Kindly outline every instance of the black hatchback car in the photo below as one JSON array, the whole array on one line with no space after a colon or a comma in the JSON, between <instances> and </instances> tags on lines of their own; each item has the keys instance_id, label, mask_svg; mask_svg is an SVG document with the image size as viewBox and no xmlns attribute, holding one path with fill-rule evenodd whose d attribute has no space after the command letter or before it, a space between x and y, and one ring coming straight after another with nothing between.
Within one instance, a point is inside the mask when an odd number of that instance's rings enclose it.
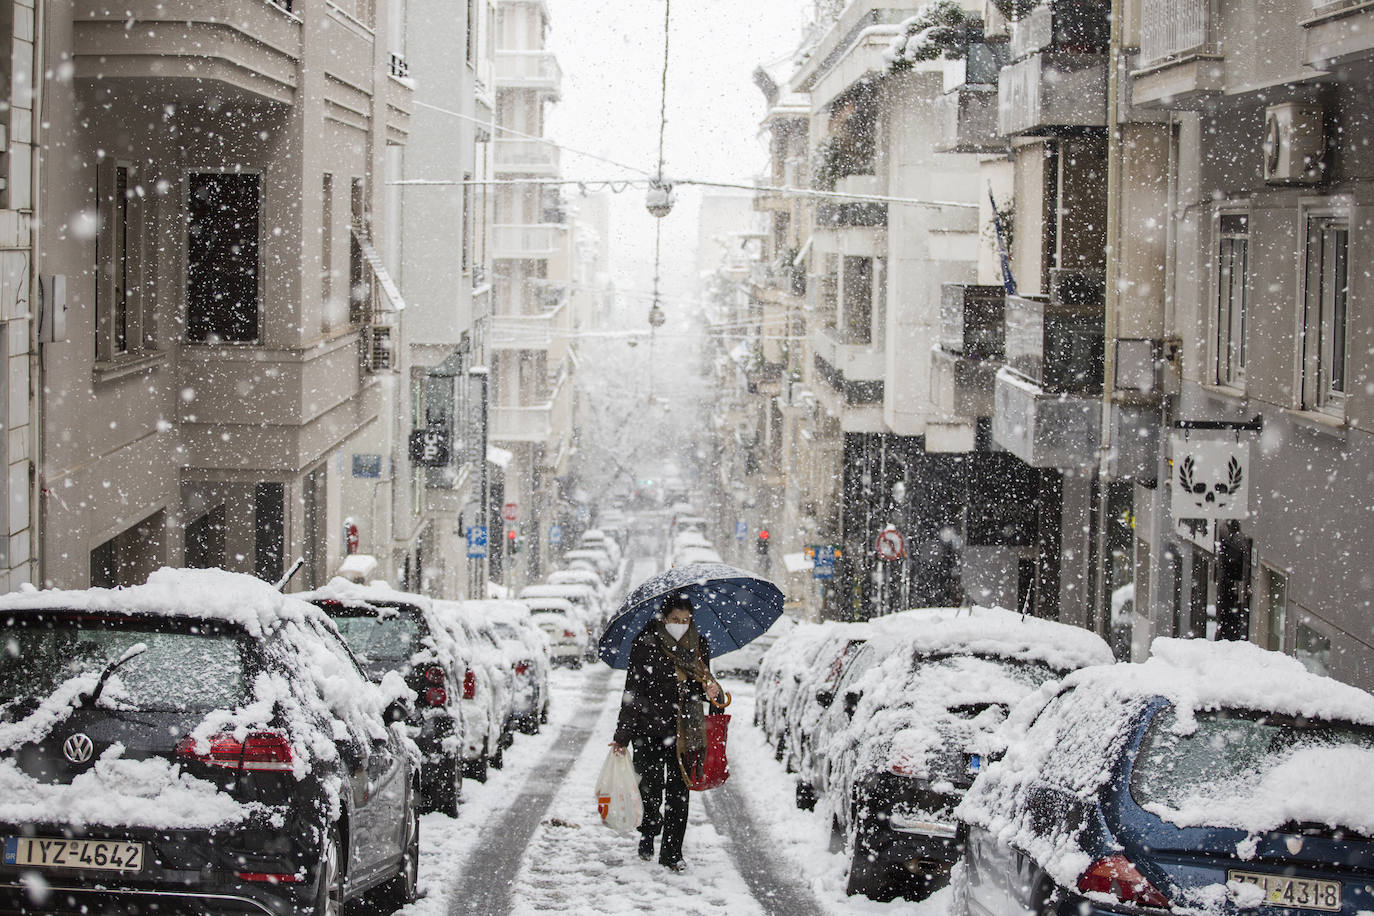
<instances>
[{"instance_id":1,"label":"black hatchback car","mask_svg":"<svg viewBox=\"0 0 1374 916\"><path fill-rule=\"evenodd\" d=\"M413 744L386 721L400 714L364 675L324 613L253 578L217 571L163 569L144 586L118 590L28 592L0 599L0 913L339 913L346 901L368 895L392 909L414 898L418 860L417 757Z\"/></svg>"}]
</instances>

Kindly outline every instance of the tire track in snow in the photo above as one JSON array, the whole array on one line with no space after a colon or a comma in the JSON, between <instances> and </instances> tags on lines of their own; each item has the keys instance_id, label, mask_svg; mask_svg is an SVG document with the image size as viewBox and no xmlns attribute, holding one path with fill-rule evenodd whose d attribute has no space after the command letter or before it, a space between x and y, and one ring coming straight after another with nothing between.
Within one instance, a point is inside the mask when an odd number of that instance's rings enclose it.
<instances>
[{"instance_id":1,"label":"tire track in snow","mask_svg":"<svg viewBox=\"0 0 1374 916\"><path fill-rule=\"evenodd\" d=\"M488 916L509 913L511 890L529 844L550 804L586 745L604 705L611 674L608 668L589 674L582 692L582 701L569 723L561 729L547 758L530 774L519 795L499 818L486 824L472 856L462 867L462 876L451 892L450 916Z\"/></svg>"},{"instance_id":2,"label":"tire track in snow","mask_svg":"<svg viewBox=\"0 0 1374 916\"><path fill-rule=\"evenodd\" d=\"M734 854L733 860L756 900L770 916L823 916L823 911L802 883L790 878L768 850L772 845L769 833L757 825L750 815L736 781L728 781L724 785L703 794L706 812L717 828L727 839Z\"/></svg>"}]
</instances>

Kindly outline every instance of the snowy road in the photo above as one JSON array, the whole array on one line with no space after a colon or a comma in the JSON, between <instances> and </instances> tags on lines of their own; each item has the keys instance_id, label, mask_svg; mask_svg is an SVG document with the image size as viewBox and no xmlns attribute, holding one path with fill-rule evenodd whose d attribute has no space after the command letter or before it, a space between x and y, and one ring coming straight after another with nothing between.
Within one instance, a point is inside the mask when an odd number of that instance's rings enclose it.
<instances>
[{"instance_id":1,"label":"snowy road","mask_svg":"<svg viewBox=\"0 0 1374 916\"><path fill-rule=\"evenodd\" d=\"M844 895L847 858L830 850L829 813L796 810L792 777L785 773L753 723L754 685L725 681L734 698L730 736L731 781L719 789L693 796L684 854L690 868L680 875L636 856L637 834L622 838L606 828L597 814L594 787L614 727L625 676L598 663L576 671L559 669L553 673L550 721L537 736L520 736L505 755L505 769L492 771L486 784L466 781L459 818L430 814L422 820L421 900L401 912L406 916L522 916L548 912L617 914L667 910L686 916L727 913L733 916L822 916L834 913L915 913L919 916L945 916L948 891L925 902L881 904ZM641 557L633 563L629 582L638 583L658 569L655 561Z\"/></svg>"},{"instance_id":2,"label":"snowy road","mask_svg":"<svg viewBox=\"0 0 1374 916\"><path fill-rule=\"evenodd\" d=\"M678 913L740 916L915 912L921 916L944 916L947 891L921 904L884 904L844 896L845 856L830 851L827 815L794 808L792 782L752 724L753 688L750 684L726 682L735 699L731 729L732 780L724 788L693 797L685 853L690 869L681 876L636 856L637 835L621 838L603 826L597 814L593 789L614 725L624 675L596 664L579 671L558 670L554 676L555 699L549 725L537 736L521 736L485 785L468 781L459 818L429 815L423 819L421 881L425 897L402 912L407 916L446 916L450 914L627 913L671 908Z\"/></svg>"}]
</instances>

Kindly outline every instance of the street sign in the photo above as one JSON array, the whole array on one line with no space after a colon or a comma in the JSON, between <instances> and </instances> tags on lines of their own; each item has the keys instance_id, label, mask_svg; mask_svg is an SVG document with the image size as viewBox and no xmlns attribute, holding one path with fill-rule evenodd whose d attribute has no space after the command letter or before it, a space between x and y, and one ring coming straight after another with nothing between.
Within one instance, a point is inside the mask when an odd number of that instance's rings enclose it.
<instances>
[{"instance_id":1,"label":"street sign","mask_svg":"<svg viewBox=\"0 0 1374 916\"><path fill-rule=\"evenodd\" d=\"M550 545L561 545L563 536L563 529L561 525L553 524L549 528L549 533L548 537Z\"/></svg>"},{"instance_id":2,"label":"street sign","mask_svg":"<svg viewBox=\"0 0 1374 916\"><path fill-rule=\"evenodd\" d=\"M876 545L877 553L880 559L887 561L894 561L902 558L905 554L905 542L903 537L894 526L888 526L879 534Z\"/></svg>"},{"instance_id":3,"label":"street sign","mask_svg":"<svg viewBox=\"0 0 1374 916\"><path fill-rule=\"evenodd\" d=\"M826 580L834 578L835 569L835 558L840 552L837 547L830 545L809 545L806 551L812 555L813 563L813 579Z\"/></svg>"},{"instance_id":4,"label":"street sign","mask_svg":"<svg viewBox=\"0 0 1374 916\"><path fill-rule=\"evenodd\" d=\"M508 522L516 522L519 518L520 513L518 504L514 502L509 502L504 504L502 511L502 518Z\"/></svg>"},{"instance_id":5,"label":"street sign","mask_svg":"<svg viewBox=\"0 0 1374 916\"><path fill-rule=\"evenodd\" d=\"M746 522L741 520L736 523L735 535L736 539L741 541L746 539L748 531L748 526Z\"/></svg>"},{"instance_id":6,"label":"street sign","mask_svg":"<svg viewBox=\"0 0 1374 916\"><path fill-rule=\"evenodd\" d=\"M485 559L488 555L488 530L486 526L469 526L466 531L467 557L471 559Z\"/></svg>"}]
</instances>

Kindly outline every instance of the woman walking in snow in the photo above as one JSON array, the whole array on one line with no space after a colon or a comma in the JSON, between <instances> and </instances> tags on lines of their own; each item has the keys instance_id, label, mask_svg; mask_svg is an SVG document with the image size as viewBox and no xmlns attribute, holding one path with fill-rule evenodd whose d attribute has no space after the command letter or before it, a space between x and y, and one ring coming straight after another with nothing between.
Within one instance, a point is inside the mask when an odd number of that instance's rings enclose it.
<instances>
[{"instance_id":1,"label":"woman walking in snow","mask_svg":"<svg viewBox=\"0 0 1374 916\"><path fill-rule=\"evenodd\" d=\"M718 699L720 687L712 680L702 687L701 671L709 675L709 649L692 621L690 600L681 592L667 599L662 615L651 620L632 644L619 718L611 747L622 755L630 744L644 810L638 855L647 861L653 857L655 835L663 833L658 862L676 871L685 871L682 848L688 818L689 792L686 775L678 760L698 758L705 752L702 701Z\"/></svg>"}]
</instances>

